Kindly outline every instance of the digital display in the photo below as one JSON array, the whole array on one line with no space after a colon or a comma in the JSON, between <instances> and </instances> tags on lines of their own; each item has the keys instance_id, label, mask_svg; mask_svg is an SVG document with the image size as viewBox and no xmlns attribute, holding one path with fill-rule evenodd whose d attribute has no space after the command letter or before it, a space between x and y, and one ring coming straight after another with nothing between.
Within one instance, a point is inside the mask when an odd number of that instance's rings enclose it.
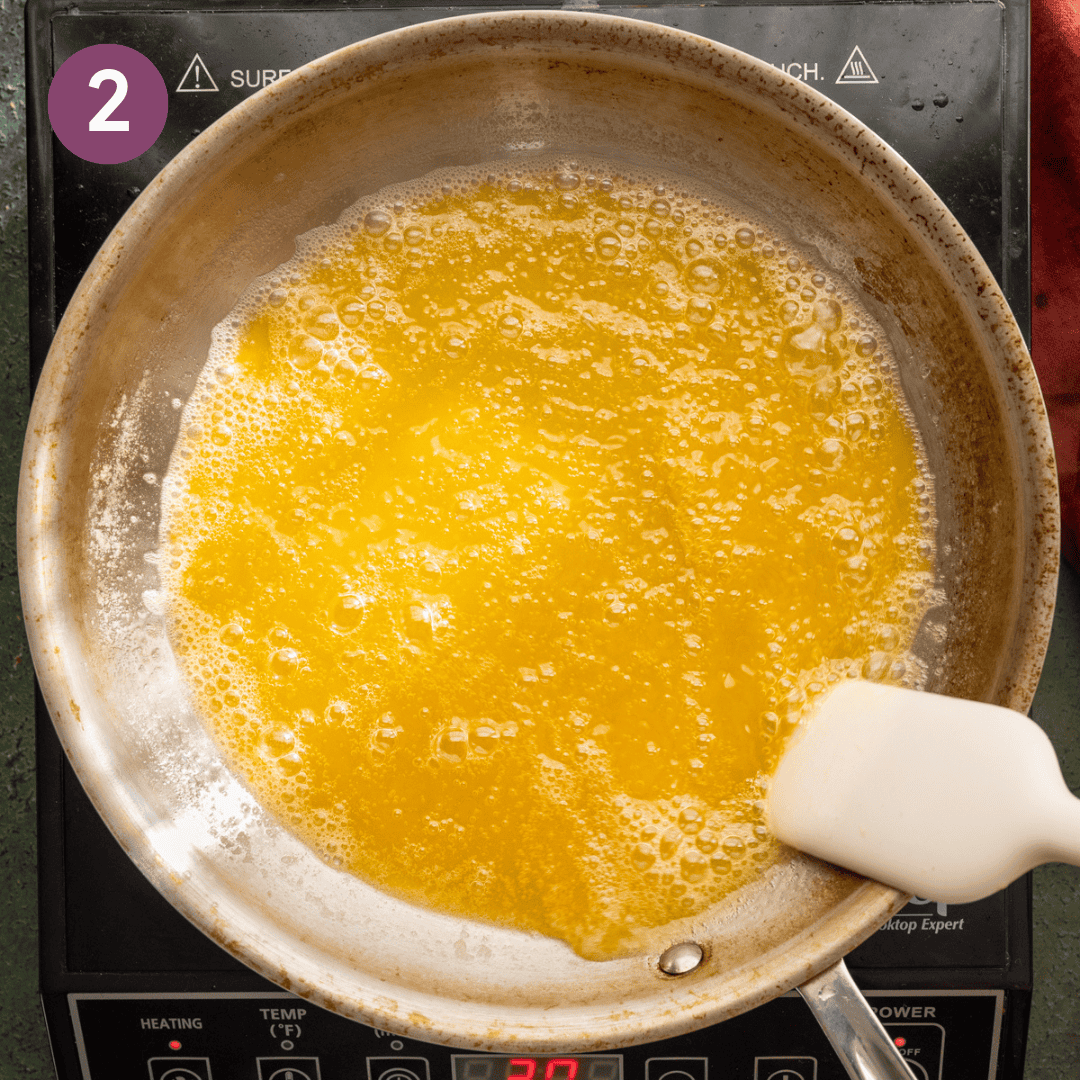
<instances>
[{"instance_id":1,"label":"digital display","mask_svg":"<svg viewBox=\"0 0 1080 1080\"><path fill-rule=\"evenodd\" d=\"M453 1055L453 1080L622 1080L622 1055L544 1056L483 1055Z\"/></svg>"}]
</instances>

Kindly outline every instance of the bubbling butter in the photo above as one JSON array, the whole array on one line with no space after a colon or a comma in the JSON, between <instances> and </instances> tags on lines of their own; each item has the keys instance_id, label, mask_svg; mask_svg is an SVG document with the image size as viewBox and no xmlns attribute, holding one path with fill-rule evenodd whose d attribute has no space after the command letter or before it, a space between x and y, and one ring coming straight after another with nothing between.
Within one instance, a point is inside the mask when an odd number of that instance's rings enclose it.
<instances>
[{"instance_id":1,"label":"bubbling butter","mask_svg":"<svg viewBox=\"0 0 1080 1080\"><path fill-rule=\"evenodd\" d=\"M909 647L933 586L933 487L884 334L848 287L808 252L707 189L592 163L445 171L361 201L334 226L300 237L295 259L254 283L215 335L163 487L163 575L172 643L196 704L235 769L264 804L327 861L414 902L563 939L587 958L632 953L649 929L702 912L781 857L763 822L765 784L789 733L828 685L851 674L919 686L924 672Z\"/></svg>"}]
</instances>

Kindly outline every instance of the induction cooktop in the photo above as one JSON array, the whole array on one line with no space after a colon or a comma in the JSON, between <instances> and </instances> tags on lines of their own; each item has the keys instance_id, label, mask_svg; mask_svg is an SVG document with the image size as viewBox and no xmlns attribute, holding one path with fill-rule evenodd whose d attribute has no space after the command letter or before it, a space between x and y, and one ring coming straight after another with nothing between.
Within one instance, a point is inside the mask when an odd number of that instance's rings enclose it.
<instances>
[{"instance_id":1,"label":"induction cooktop","mask_svg":"<svg viewBox=\"0 0 1080 1080\"><path fill-rule=\"evenodd\" d=\"M845 1074L804 1004L791 994L706 1031L643 1047L586 1057L466 1055L365 1027L298 1000L251 972L179 916L138 872L101 822L68 765L38 698L42 995L59 1080L228 1080L530 1080L735 1080L837 1080ZM131 2L32 0L27 5L27 59L30 106L31 346L34 379L40 371L58 320L94 253L135 197L187 142L235 104L307 61L362 38L420 21L520 4L455 7L417 3ZM1027 4L1016 0L879 3L752 2L573 5L674 26L748 51L830 96L884 138L928 180L964 226L997 276L1025 334L1029 325L1029 235L1027 217ZM849 958L850 967L919 1080L1017 1080L1022 1072L1031 983L1030 880L1024 879L988 900L957 907L917 897ZM166 128L148 152L122 165L98 165L73 156L51 134L46 105L49 82L65 58L98 42L130 45L154 61L170 92Z\"/></svg>"}]
</instances>

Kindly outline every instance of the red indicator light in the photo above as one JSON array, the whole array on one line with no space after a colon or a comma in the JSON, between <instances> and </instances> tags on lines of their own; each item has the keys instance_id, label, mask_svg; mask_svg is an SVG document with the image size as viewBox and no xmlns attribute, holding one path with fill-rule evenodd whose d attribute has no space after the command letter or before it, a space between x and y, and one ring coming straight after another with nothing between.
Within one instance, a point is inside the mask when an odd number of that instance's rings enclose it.
<instances>
[{"instance_id":1,"label":"red indicator light","mask_svg":"<svg viewBox=\"0 0 1080 1080\"><path fill-rule=\"evenodd\" d=\"M894 1037L894 1044L898 1047L903 1048L906 1044L906 1038L900 1036Z\"/></svg>"},{"instance_id":2,"label":"red indicator light","mask_svg":"<svg viewBox=\"0 0 1080 1080\"><path fill-rule=\"evenodd\" d=\"M181 1042L175 1039L170 1041L168 1045L170 1050L176 1051L181 1049Z\"/></svg>"}]
</instances>

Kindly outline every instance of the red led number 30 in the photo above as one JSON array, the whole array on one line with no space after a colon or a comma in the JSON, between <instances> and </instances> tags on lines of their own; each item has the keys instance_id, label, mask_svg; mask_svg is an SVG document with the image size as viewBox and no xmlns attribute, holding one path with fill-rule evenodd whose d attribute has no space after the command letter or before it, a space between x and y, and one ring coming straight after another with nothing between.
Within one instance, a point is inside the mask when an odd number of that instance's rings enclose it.
<instances>
[{"instance_id":1,"label":"red led number 30","mask_svg":"<svg viewBox=\"0 0 1080 1080\"><path fill-rule=\"evenodd\" d=\"M556 1080L556 1070L562 1068L566 1070L564 1074L560 1074L557 1080L575 1080L578 1069L578 1061L574 1059L563 1059L553 1058L547 1061L544 1072L544 1080ZM508 1080L534 1080L537 1066L536 1059L526 1058L510 1059L511 1069L519 1069L524 1070L519 1072L511 1071L508 1075Z\"/></svg>"}]
</instances>

